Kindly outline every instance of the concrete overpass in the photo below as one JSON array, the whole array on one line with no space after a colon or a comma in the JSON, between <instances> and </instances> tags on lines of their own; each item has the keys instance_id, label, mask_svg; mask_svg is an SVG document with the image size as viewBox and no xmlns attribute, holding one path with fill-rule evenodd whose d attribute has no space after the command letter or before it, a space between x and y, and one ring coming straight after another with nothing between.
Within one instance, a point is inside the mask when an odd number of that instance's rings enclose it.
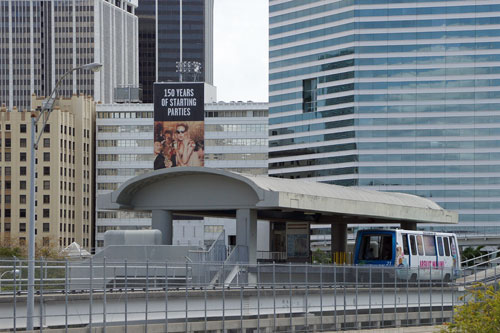
<instances>
[{"instance_id":1,"label":"concrete overpass","mask_svg":"<svg viewBox=\"0 0 500 333\"><path fill-rule=\"evenodd\" d=\"M347 224L397 224L406 229L415 229L418 223L437 223L454 224L458 222L458 213L445 210L429 199L401 193L387 193L353 187L345 187L302 180L296 180L241 174L212 168L194 167L183 167L157 170L134 178L126 182L115 191L99 197L98 206L102 209L114 209L152 211L152 228L162 230L163 244L172 244L172 215L236 218L236 244L248 247L250 264L256 262L257 219L277 222L305 222L313 224L331 224L331 253L346 252Z\"/></svg>"}]
</instances>

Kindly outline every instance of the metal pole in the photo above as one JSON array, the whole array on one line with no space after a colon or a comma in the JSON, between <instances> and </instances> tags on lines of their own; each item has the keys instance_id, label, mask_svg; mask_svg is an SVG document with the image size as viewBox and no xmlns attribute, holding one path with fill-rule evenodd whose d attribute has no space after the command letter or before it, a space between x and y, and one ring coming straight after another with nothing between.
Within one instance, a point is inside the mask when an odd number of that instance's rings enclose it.
<instances>
[{"instance_id":1,"label":"metal pole","mask_svg":"<svg viewBox=\"0 0 500 333\"><path fill-rule=\"evenodd\" d=\"M273 262L273 283L272 287L273 291L273 331L276 332L276 297L275 282L276 284L275 275L275 262Z\"/></svg>"},{"instance_id":2,"label":"metal pole","mask_svg":"<svg viewBox=\"0 0 500 333\"><path fill-rule=\"evenodd\" d=\"M188 274L188 262L186 259L185 268L185 275L186 273L185 280L185 332L188 332L188 313L189 315L188 308L188 289L189 285Z\"/></svg>"},{"instance_id":3,"label":"metal pole","mask_svg":"<svg viewBox=\"0 0 500 333\"><path fill-rule=\"evenodd\" d=\"M322 263L320 263L320 330L323 331L323 287L323 268Z\"/></svg>"},{"instance_id":4,"label":"metal pole","mask_svg":"<svg viewBox=\"0 0 500 333\"><path fill-rule=\"evenodd\" d=\"M106 311L107 311L106 307L107 303L106 292L106 257L104 257L103 260L103 329L104 333L106 333L107 326L106 319L107 321L106 315Z\"/></svg>"},{"instance_id":5,"label":"metal pole","mask_svg":"<svg viewBox=\"0 0 500 333\"><path fill-rule=\"evenodd\" d=\"M369 265L369 300L368 317L368 321L370 326L371 324L371 314L372 310L371 306L372 290L372 267L373 266Z\"/></svg>"},{"instance_id":6,"label":"metal pole","mask_svg":"<svg viewBox=\"0 0 500 333\"><path fill-rule=\"evenodd\" d=\"M394 273L394 309L395 327L399 327L401 325L397 325L397 267L394 267L393 271Z\"/></svg>"},{"instance_id":7,"label":"metal pole","mask_svg":"<svg viewBox=\"0 0 500 333\"><path fill-rule=\"evenodd\" d=\"M333 266L334 272L334 320L335 330L337 330L337 276L336 269L336 265L334 262Z\"/></svg>"},{"instance_id":8,"label":"metal pole","mask_svg":"<svg viewBox=\"0 0 500 333\"><path fill-rule=\"evenodd\" d=\"M406 283L406 325L409 326L408 321L409 323L409 285L410 271L410 267L408 266L407 265Z\"/></svg>"},{"instance_id":9,"label":"metal pole","mask_svg":"<svg viewBox=\"0 0 500 333\"><path fill-rule=\"evenodd\" d=\"M166 262L165 265L165 332L168 332L168 262ZM206 317L206 303L205 305L205 319Z\"/></svg>"},{"instance_id":10,"label":"metal pole","mask_svg":"<svg viewBox=\"0 0 500 333\"><path fill-rule=\"evenodd\" d=\"M68 260L66 257L65 264L65 332L67 333L68 331Z\"/></svg>"},{"instance_id":11,"label":"metal pole","mask_svg":"<svg viewBox=\"0 0 500 333\"><path fill-rule=\"evenodd\" d=\"M34 261L35 253L35 144L35 128L36 116L33 112L31 115L31 127L30 158L30 203L29 226L28 262L27 301L27 314L26 323L28 331L33 330L34 297L34 283L35 265Z\"/></svg>"},{"instance_id":12,"label":"metal pole","mask_svg":"<svg viewBox=\"0 0 500 333\"><path fill-rule=\"evenodd\" d=\"M344 327L346 327L347 318L346 315L346 291L347 293L346 286L347 286L346 279L346 266L344 262L343 267L343 309L344 307L343 316Z\"/></svg>"},{"instance_id":13,"label":"metal pole","mask_svg":"<svg viewBox=\"0 0 500 333\"><path fill-rule=\"evenodd\" d=\"M244 331L243 326L243 284L241 284L240 287L240 327L242 333Z\"/></svg>"},{"instance_id":14,"label":"metal pole","mask_svg":"<svg viewBox=\"0 0 500 333\"><path fill-rule=\"evenodd\" d=\"M355 308L355 323L358 323L358 295L359 297L358 288L358 276L359 272L358 270L358 266L356 266L354 267L355 275L355 303L356 301Z\"/></svg>"},{"instance_id":15,"label":"metal pole","mask_svg":"<svg viewBox=\"0 0 500 333\"><path fill-rule=\"evenodd\" d=\"M17 263L17 259L18 258L14 257L14 284L13 301L14 305L13 306L13 331L16 332L16 306L17 306L16 302L17 284L17 279L16 281L17 273L16 275L17 269L16 271ZM22 273L21 273L20 277L22 278ZM22 272L23 271L21 269L20 272Z\"/></svg>"},{"instance_id":16,"label":"metal pole","mask_svg":"<svg viewBox=\"0 0 500 333\"><path fill-rule=\"evenodd\" d=\"M149 298L149 259L147 259L146 262L146 290L145 294L146 298L145 307L145 332L148 332L148 318Z\"/></svg>"},{"instance_id":17,"label":"metal pole","mask_svg":"<svg viewBox=\"0 0 500 333\"><path fill-rule=\"evenodd\" d=\"M225 328L225 266L223 261L222 264L222 293L223 297L222 302L222 332L224 332Z\"/></svg>"},{"instance_id":18,"label":"metal pole","mask_svg":"<svg viewBox=\"0 0 500 333\"><path fill-rule=\"evenodd\" d=\"M127 259L125 259L124 261L124 265L125 285L125 296L124 313L125 333L127 333L128 329L128 270Z\"/></svg>"},{"instance_id":19,"label":"metal pole","mask_svg":"<svg viewBox=\"0 0 500 333\"><path fill-rule=\"evenodd\" d=\"M93 259L94 258L90 257L90 266L89 276L90 274L89 281L89 331L92 332L92 321L93 293Z\"/></svg>"},{"instance_id":20,"label":"metal pole","mask_svg":"<svg viewBox=\"0 0 500 333\"><path fill-rule=\"evenodd\" d=\"M180 0L180 11L179 24L180 32L179 36L180 44L179 46L180 50L179 54L180 58L180 62L178 63L182 64L183 60L183 0ZM180 82L184 81L183 80L183 70L181 70L180 73Z\"/></svg>"},{"instance_id":21,"label":"metal pole","mask_svg":"<svg viewBox=\"0 0 500 333\"><path fill-rule=\"evenodd\" d=\"M44 267L44 259L45 258L41 257L40 264L40 279L39 283L40 289L39 308L40 312L39 323L39 329L41 333L43 330L43 293Z\"/></svg>"},{"instance_id":22,"label":"metal pole","mask_svg":"<svg viewBox=\"0 0 500 333\"><path fill-rule=\"evenodd\" d=\"M383 266L381 269L382 274L381 275L381 317L382 327L385 327L384 322L384 282L385 284L384 277L385 272Z\"/></svg>"},{"instance_id":23,"label":"metal pole","mask_svg":"<svg viewBox=\"0 0 500 333\"><path fill-rule=\"evenodd\" d=\"M260 332L260 290L261 286L260 275L260 265L258 262L257 267L257 332Z\"/></svg>"},{"instance_id":24,"label":"metal pole","mask_svg":"<svg viewBox=\"0 0 500 333\"><path fill-rule=\"evenodd\" d=\"M290 329L292 332L293 320L293 312L292 293L292 269L291 262L289 262L289 299L290 305L289 303L290 311L290 316L289 321Z\"/></svg>"},{"instance_id":25,"label":"metal pole","mask_svg":"<svg viewBox=\"0 0 500 333\"><path fill-rule=\"evenodd\" d=\"M305 270L305 282L306 288L305 293L306 291L305 300L305 325L306 333L308 330L308 291L309 287L308 282L308 263L306 263Z\"/></svg>"},{"instance_id":26,"label":"metal pole","mask_svg":"<svg viewBox=\"0 0 500 333\"><path fill-rule=\"evenodd\" d=\"M417 269L417 280L418 298L418 325L422 324L421 323L421 313L420 308L421 298L420 281L421 276L420 273L420 266L418 266Z\"/></svg>"},{"instance_id":27,"label":"metal pole","mask_svg":"<svg viewBox=\"0 0 500 333\"><path fill-rule=\"evenodd\" d=\"M432 326L433 317L432 316L433 305L432 300L432 263L429 267L429 304L430 322Z\"/></svg>"}]
</instances>

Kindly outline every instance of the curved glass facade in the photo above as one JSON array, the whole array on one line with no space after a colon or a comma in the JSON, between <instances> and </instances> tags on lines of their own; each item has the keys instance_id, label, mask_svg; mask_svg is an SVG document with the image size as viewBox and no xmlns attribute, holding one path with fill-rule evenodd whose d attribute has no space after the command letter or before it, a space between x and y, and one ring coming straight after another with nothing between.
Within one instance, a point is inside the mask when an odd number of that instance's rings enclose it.
<instances>
[{"instance_id":1,"label":"curved glass facade","mask_svg":"<svg viewBox=\"0 0 500 333\"><path fill-rule=\"evenodd\" d=\"M460 213L460 227L500 232L494 228L500 221L500 84L499 76L500 70L500 5L485 1L425 0L420 1L398 0L293 0L285 2L270 0L269 51L269 125L269 175L290 178L308 178L327 183L368 187L378 190L402 192L430 197L444 208L456 210Z\"/></svg>"}]
</instances>

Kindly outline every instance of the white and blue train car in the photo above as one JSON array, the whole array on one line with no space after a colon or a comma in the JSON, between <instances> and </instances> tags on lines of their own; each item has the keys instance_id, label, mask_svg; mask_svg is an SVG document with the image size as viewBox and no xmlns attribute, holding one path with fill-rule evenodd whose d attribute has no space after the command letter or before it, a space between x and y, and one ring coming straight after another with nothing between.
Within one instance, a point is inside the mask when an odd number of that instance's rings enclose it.
<instances>
[{"instance_id":1,"label":"white and blue train car","mask_svg":"<svg viewBox=\"0 0 500 333\"><path fill-rule=\"evenodd\" d=\"M451 233L417 231L396 229L392 230L379 229L358 230L355 246L354 265L366 265L389 266L402 268L397 270L397 278L414 281L419 280L441 280L450 281L458 276L460 268L459 250L456 235Z\"/></svg>"}]
</instances>

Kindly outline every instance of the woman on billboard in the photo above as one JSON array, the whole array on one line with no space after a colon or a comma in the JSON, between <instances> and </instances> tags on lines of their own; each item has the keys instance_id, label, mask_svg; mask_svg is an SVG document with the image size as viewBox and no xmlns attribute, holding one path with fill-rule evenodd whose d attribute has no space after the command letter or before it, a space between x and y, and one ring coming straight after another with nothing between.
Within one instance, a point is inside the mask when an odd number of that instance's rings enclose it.
<instances>
[{"instance_id":1,"label":"woman on billboard","mask_svg":"<svg viewBox=\"0 0 500 333\"><path fill-rule=\"evenodd\" d=\"M197 152L199 149L196 144L190 137L188 132L189 128L187 124L181 123L176 126L174 147L176 151L176 158L177 166L202 166L203 164L199 156L201 155ZM195 148L198 148L196 152L195 153Z\"/></svg>"}]
</instances>

